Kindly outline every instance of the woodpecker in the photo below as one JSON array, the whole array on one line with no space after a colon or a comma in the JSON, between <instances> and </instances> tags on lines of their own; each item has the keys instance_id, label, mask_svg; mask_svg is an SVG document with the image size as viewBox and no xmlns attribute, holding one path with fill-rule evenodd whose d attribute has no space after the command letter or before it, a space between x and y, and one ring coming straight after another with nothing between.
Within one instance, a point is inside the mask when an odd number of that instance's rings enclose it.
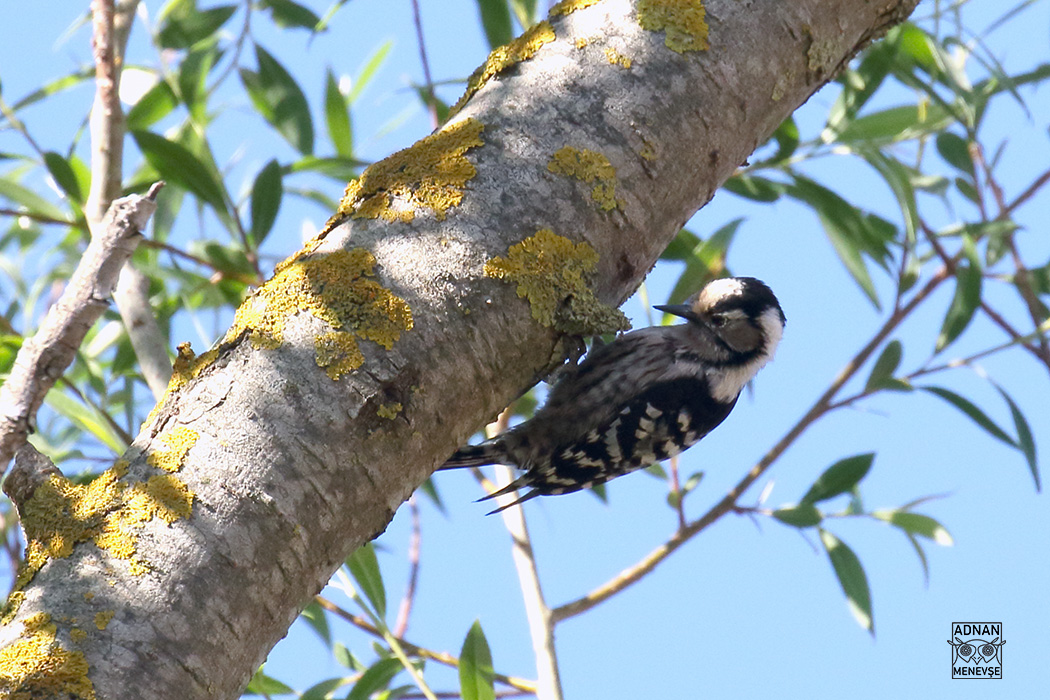
<instances>
[{"instance_id":1,"label":"woodpecker","mask_svg":"<svg viewBox=\"0 0 1050 700\"><path fill-rule=\"evenodd\" d=\"M686 320L685 324L645 328L625 334L608 344L592 348L582 363L565 369L551 390L546 404L529 420L488 441L459 448L440 468L445 469L508 463L524 470L524 474L486 499L529 488L523 496L493 513L542 495L565 494L589 488L677 454L690 447L723 422L733 408L744 386L771 360L784 330L785 316L775 295L765 283L750 276L713 280L685 304L653 307Z\"/></svg>"}]
</instances>

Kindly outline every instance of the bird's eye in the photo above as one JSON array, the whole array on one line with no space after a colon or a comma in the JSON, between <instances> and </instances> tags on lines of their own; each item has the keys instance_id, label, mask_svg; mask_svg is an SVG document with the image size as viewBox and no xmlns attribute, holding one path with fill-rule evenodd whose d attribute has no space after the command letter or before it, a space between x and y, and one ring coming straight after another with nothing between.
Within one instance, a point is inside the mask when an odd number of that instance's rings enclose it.
<instances>
[{"instance_id":1,"label":"bird's eye","mask_svg":"<svg viewBox=\"0 0 1050 700\"><path fill-rule=\"evenodd\" d=\"M726 325L727 319L724 315L720 314L715 314L710 317L710 324L716 328L720 328Z\"/></svg>"}]
</instances>

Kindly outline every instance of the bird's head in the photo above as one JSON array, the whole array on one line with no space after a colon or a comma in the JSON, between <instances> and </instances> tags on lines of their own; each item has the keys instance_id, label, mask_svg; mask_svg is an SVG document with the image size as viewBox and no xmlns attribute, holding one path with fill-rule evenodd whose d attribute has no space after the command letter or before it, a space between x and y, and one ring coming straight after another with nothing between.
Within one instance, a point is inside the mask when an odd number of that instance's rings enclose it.
<instances>
[{"instance_id":1,"label":"bird's head","mask_svg":"<svg viewBox=\"0 0 1050 700\"><path fill-rule=\"evenodd\" d=\"M758 359L758 368L771 359L783 333L785 317L777 298L765 283L753 277L732 277L713 280L685 304L657 306L653 308L684 318L717 345L718 353L727 364L749 364Z\"/></svg>"}]
</instances>

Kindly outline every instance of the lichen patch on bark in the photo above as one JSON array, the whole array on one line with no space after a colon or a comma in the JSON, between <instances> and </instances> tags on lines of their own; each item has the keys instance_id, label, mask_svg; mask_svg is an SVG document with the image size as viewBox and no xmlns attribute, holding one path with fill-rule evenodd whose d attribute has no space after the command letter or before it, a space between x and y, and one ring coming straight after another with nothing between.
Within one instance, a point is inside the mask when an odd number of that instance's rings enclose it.
<instances>
[{"instance_id":1,"label":"lichen patch on bark","mask_svg":"<svg viewBox=\"0 0 1050 700\"><path fill-rule=\"evenodd\" d=\"M465 93L450 110L450 118L460 111L475 93L490 80L512 66L533 56L542 46L555 40L555 33L549 21L544 20L529 28L524 33L507 44L492 50L485 63L470 76Z\"/></svg>"},{"instance_id":2,"label":"lichen patch on bark","mask_svg":"<svg viewBox=\"0 0 1050 700\"><path fill-rule=\"evenodd\" d=\"M487 276L515 283L517 296L528 300L533 318L543 325L567 334L587 336L628 329L630 325L625 315L620 311L599 301L590 288L590 283L599 258L597 253L586 241L577 244L544 228L509 249L506 257L494 257L485 264L484 271Z\"/></svg>"},{"instance_id":3,"label":"lichen patch on bark","mask_svg":"<svg viewBox=\"0 0 1050 700\"><path fill-rule=\"evenodd\" d=\"M553 173L575 178L587 183L596 183L591 192L592 198L602 211L609 211L617 207L623 207L623 201L616 197L617 178L615 168L604 154L586 149L578 150L569 146L565 146L554 153L548 164L548 170Z\"/></svg>"},{"instance_id":4,"label":"lichen patch on bark","mask_svg":"<svg viewBox=\"0 0 1050 700\"><path fill-rule=\"evenodd\" d=\"M671 50L681 54L690 51L701 51L709 49L708 37L709 29L705 19L706 12L703 3L699 0L639 0L637 7L638 22L642 28L651 31L665 31L665 45Z\"/></svg>"},{"instance_id":5,"label":"lichen patch on bark","mask_svg":"<svg viewBox=\"0 0 1050 700\"><path fill-rule=\"evenodd\" d=\"M0 697L12 700L31 700L35 698L65 698L83 700L94 700L95 694L92 682L88 677L89 666L82 652L66 650L57 639L57 625L52 622L49 614L40 612L23 620L24 631L18 641L0 650Z\"/></svg>"}]
</instances>

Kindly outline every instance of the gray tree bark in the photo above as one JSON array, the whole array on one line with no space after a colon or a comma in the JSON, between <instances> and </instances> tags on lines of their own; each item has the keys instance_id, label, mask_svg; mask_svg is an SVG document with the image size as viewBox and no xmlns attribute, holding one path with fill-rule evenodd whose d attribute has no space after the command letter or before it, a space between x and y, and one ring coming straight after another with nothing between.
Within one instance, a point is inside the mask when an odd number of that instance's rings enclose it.
<instances>
[{"instance_id":1,"label":"gray tree bark","mask_svg":"<svg viewBox=\"0 0 1050 700\"><path fill-rule=\"evenodd\" d=\"M392 188L378 194L349 202L332 228L243 307L236 332L202 360L183 351L168 392L114 472L85 488L44 473L34 495L21 504L32 557L0 634L0 657L38 665L32 677L0 662L0 692L39 689L85 697L234 698L298 614L353 549L382 532L400 505L450 453L561 358L560 331L579 319L550 275L536 284L557 303L553 316L516 295L516 283L491 276L493 259L512 260L509 249L545 229L597 252L596 268L581 275L601 303L617 306L633 291L680 227L793 110L834 75L859 49L910 13L918 0L797 0L790 2L711 0L705 3L708 50L677 52L666 44L675 31L642 29L635 2L606 0L550 21L554 38L480 87L446 130L481 122L480 144L466 147L464 157L476 168L459 201L441 212L419 205L425 195ZM612 166L587 183L550 163L565 146L602 154ZM415 211L412 221L350 217L378 203L393 212ZM582 264L578 249L546 252L556 265ZM362 249L375 257L374 276L347 260ZM297 269L306 278L305 287L288 281ZM288 290L306 292L287 306Z\"/></svg>"}]
</instances>

